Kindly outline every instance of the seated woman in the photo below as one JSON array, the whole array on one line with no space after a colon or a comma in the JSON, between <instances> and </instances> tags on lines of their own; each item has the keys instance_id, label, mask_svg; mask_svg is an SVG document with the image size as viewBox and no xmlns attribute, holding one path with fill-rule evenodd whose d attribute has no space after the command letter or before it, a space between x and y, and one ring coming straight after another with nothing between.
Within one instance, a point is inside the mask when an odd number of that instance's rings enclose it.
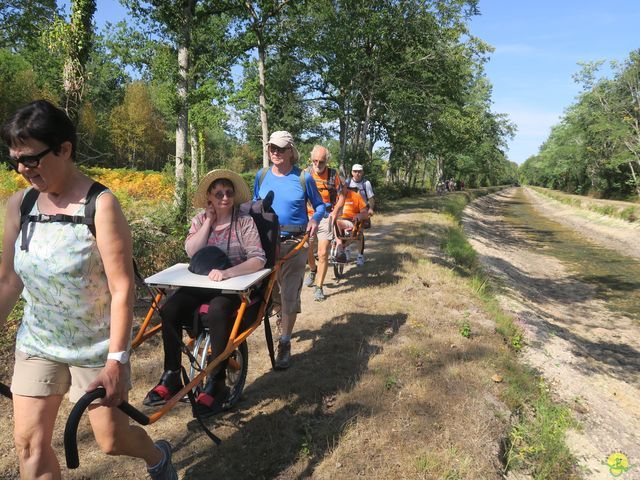
<instances>
[{"instance_id":1,"label":"seated woman","mask_svg":"<svg viewBox=\"0 0 640 480\"><path fill-rule=\"evenodd\" d=\"M193 218L185 243L186 252L191 257L202 248L214 245L227 254L231 267L223 270L214 269L209 272L208 278L217 281L255 272L263 268L266 260L255 223L249 215L240 215L237 206L252 199L247 185L239 175L229 170L213 170L202 179L194 197L194 206L206 209ZM164 372L157 386L148 393L143 402L147 406L162 405L183 387L180 376L181 358L180 341L182 337L181 326L193 326L194 315L202 304L209 303L208 313L203 318L204 325L209 328L211 339L211 358L215 358L224 351L235 319L235 313L241 301L237 294L222 294L220 290L182 287L166 301L160 311L163 322ZM204 391L200 393L197 400L200 413L205 416L219 411L229 392L225 384L226 360L214 370L207 380Z\"/></svg>"},{"instance_id":2,"label":"seated woman","mask_svg":"<svg viewBox=\"0 0 640 480\"><path fill-rule=\"evenodd\" d=\"M336 262L347 262L346 254L344 250L344 240L339 237L344 237L347 231L353 230L355 220L363 221L369 218L369 211L367 205L358 192L357 187L349 187L346 192L345 201L342 211L336 222L337 229L339 234L336 238L337 247ZM364 264L364 258L363 253L359 253L356 262L358 266Z\"/></svg>"}]
</instances>

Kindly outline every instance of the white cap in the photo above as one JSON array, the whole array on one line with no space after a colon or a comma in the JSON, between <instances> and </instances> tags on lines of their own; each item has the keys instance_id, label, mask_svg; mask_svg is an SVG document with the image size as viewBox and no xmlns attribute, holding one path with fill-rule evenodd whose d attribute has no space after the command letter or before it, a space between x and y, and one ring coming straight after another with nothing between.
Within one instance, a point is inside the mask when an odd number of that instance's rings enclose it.
<instances>
[{"instance_id":1,"label":"white cap","mask_svg":"<svg viewBox=\"0 0 640 480\"><path fill-rule=\"evenodd\" d=\"M352 171L363 171L363 166L360 164L354 164L352 167Z\"/></svg>"}]
</instances>

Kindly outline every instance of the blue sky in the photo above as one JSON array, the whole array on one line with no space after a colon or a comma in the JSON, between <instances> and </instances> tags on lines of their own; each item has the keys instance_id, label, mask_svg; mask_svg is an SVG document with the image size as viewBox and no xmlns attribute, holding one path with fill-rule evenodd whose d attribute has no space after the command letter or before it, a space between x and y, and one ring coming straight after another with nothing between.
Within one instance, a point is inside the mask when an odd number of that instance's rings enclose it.
<instances>
[{"instance_id":1,"label":"blue sky","mask_svg":"<svg viewBox=\"0 0 640 480\"><path fill-rule=\"evenodd\" d=\"M508 154L510 160L522 163L531 155L535 155L549 133L550 127L558 122L565 109L573 103L581 88L573 82L572 75L580 70L578 62L601 60L624 60L632 50L640 48L640 0L555 0L520 1L516 0L479 0L480 15L471 21L471 32L494 47L495 51L486 67L487 74L493 85L494 111L507 114L518 127L516 137L510 142Z\"/></svg>"},{"instance_id":2,"label":"blue sky","mask_svg":"<svg viewBox=\"0 0 640 480\"><path fill-rule=\"evenodd\" d=\"M479 0L480 15L471 21L471 32L493 46L495 50L486 66L486 72L493 85L494 112L507 113L518 129L515 137L509 144L508 157L519 164L536 153L549 134L550 127L558 122L565 109L573 103L580 90L579 86L573 82L572 75L579 71L578 61L624 60L632 50L640 48L640 0L526 0ZM100 29L106 21L117 22L126 16L126 10L115 0L97 0L96 20Z\"/></svg>"}]
</instances>

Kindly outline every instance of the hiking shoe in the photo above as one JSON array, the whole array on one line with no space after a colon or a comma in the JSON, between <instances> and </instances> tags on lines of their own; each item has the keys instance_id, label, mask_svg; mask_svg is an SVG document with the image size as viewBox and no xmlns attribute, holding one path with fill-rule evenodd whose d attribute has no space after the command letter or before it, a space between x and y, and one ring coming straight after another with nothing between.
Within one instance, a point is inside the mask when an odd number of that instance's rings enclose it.
<instances>
[{"instance_id":1,"label":"hiking shoe","mask_svg":"<svg viewBox=\"0 0 640 480\"><path fill-rule=\"evenodd\" d=\"M363 266L365 262L365 259L363 254L358 254L356 260L356 266Z\"/></svg>"},{"instance_id":2,"label":"hiking shoe","mask_svg":"<svg viewBox=\"0 0 640 480\"><path fill-rule=\"evenodd\" d=\"M180 376L180 371L176 371L166 370L163 374L158 384L153 389L148 392L143 401L143 404L147 406L159 406L164 404L183 388Z\"/></svg>"},{"instance_id":3,"label":"hiking shoe","mask_svg":"<svg viewBox=\"0 0 640 480\"><path fill-rule=\"evenodd\" d=\"M307 287L312 287L314 284L317 271L310 270L307 275L304 281L304 285Z\"/></svg>"},{"instance_id":4,"label":"hiking shoe","mask_svg":"<svg viewBox=\"0 0 640 480\"><path fill-rule=\"evenodd\" d=\"M325 295L324 295L322 287L320 287L316 286L314 290L314 300L317 301L322 301L326 299Z\"/></svg>"},{"instance_id":5,"label":"hiking shoe","mask_svg":"<svg viewBox=\"0 0 640 480\"><path fill-rule=\"evenodd\" d=\"M275 370L284 370L290 367L291 350L291 346L290 342L278 342L276 359L275 360Z\"/></svg>"},{"instance_id":6,"label":"hiking shoe","mask_svg":"<svg viewBox=\"0 0 640 480\"><path fill-rule=\"evenodd\" d=\"M161 452L163 456L159 464L153 467L146 469L152 480L178 480L178 475L171 461L172 452L170 444L165 440L160 440L154 443L154 444Z\"/></svg>"}]
</instances>

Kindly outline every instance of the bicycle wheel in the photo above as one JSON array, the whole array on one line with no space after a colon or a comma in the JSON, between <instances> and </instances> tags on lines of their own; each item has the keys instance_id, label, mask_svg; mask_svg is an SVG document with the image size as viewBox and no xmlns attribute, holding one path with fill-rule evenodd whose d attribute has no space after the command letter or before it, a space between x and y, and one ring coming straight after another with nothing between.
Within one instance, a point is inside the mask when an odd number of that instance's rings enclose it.
<instances>
[{"instance_id":1,"label":"bicycle wheel","mask_svg":"<svg viewBox=\"0 0 640 480\"><path fill-rule=\"evenodd\" d=\"M223 407L224 411L230 409L237 403L241 396L244 388L248 371L248 347L246 342L242 342L232 353L228 359L226 370L226 384L230 390L229 396ZM193 351L193 355L203 370L207 364L207 359L210 349L210 338L207 332L202 332L195 341ZM200 371L192 364L189 371L190 378L194 378ZM196 387L204 388L203 384Z\"/></svg>"},{"instance_id":2,"label":"bicycle wheel","mask_svg":"<svg viewBox=\"0 0 640 480\"><path fill-rule=\"evenodd\" d=\"M336 262L333 263L334 278L337 280L341 279L343 276L344 267L344 263Z\"/></svg>"}]
</instances>

